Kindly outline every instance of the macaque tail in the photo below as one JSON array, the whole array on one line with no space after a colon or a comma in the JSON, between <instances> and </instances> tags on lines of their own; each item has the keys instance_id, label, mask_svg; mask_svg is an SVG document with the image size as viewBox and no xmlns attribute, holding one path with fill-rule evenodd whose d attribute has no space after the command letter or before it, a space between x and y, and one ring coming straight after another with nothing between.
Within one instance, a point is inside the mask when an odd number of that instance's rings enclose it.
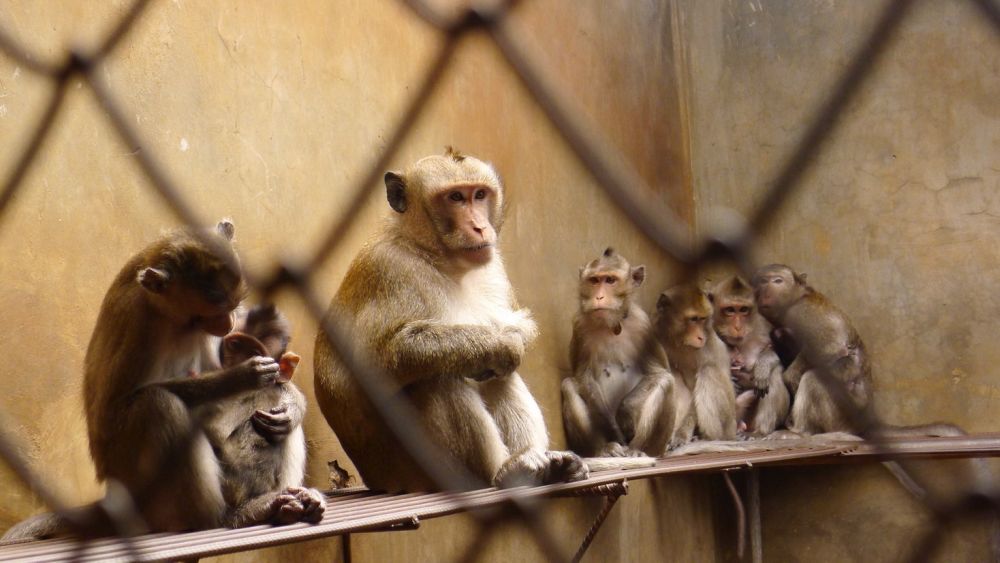
<instances>
[{"instance_id":1,"label":"macaque tail","mask_svg":"<svg viewBox=\"0 0 1000 563\"><path fill-rule=\"evenodd\" d=\"M63 519L53 513L43 513L28 518L13 525L0 539L0 545L14 544L50 538L67 533L67 527Z\"/></svg>"},{"instance_id":2,"label":"macaque tail","mask_svg":"<svg viewBox=\"0 0 1000 563\"><path fill-rule=\"evenodd\" d=\"M651 457L641 456L639 457L588 457L582 458L587 467L591 472L598 471L628 469L650 467L655 464L656 459Z\"/></svg>"}]
</instances>

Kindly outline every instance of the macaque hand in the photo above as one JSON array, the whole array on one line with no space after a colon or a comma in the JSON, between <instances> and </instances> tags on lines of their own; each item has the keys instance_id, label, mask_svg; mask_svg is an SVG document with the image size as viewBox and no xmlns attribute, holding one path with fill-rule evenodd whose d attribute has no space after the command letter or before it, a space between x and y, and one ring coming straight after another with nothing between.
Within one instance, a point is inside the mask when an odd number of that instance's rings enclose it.
<instances>
[{"instance_id":1,"label":"macaque hand","mask_svg":"<svg viewBox=\"0 0 1000 563\"><path fill-rule=\"evenodd\" d=\"M515 371L519 366L524 353L524 340L518 329L510 327L502 329L497 347L488 370L493 371L496 377L509 375Z\"/></svg>"},{"instance_id":2,"label":"macaque hand","mask_svg":"<svg viewBox=\"0 0 1000 563\"><path fill-rule=\"evenodd\" d=\"M253 388L262 388L277 384L280 372L279 363L272 358L265 356L255 356L243 362L238 366L250 381Z\"/></svg>"},{"instance_id":3,"label":"macaque hand","mask_svg":"<svg viewBox=\"0 0 1000 563\"><path fill-rule=\"evenodd\" d=\"M251 417L251 423L255 430L262 436L269 441L273 442L283 440L291 431L291 419L287 412L287 406L279 406L269 409L269 411L260 410L256 410Z\"/></svg>"}]
</instances>

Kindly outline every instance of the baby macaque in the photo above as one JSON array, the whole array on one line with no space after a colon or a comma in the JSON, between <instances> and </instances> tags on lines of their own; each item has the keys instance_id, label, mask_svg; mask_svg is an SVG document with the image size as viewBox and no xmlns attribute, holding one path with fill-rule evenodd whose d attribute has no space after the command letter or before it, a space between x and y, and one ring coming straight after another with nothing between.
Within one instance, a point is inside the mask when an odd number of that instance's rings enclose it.
<instances>
[{"instance_id":1,"label":"baby macaque","mask_svg":"<svg viewBox=\"0 0 1000 563\"><path fill-rule=\"evenodd\" d=\"M771 347L769 323L756 310L752 288L742 277L732 276L715 286L711 292L714 309L714 327L716 332L729 349L730 367L736 393L737 415L740 432L756 437L765 436L773 432L782 424L789 411L790 398L782 378L782 365L777 355Z\"/></svg>"},{"instance_id":2,"label":"baby macaque","mask_svg":"<svg viewBox=\"0 0 1000 563\"><path fill-rule=\"evenodd\" d=\"M672 435L674 424L674 379L667 367L667 358L654 336L648 316L634 300L632 296L645 279L645 266L631 267L626 259L609 248L601 256L580 269L579 280L580 309L575 318L571 347L572 376L562 380L562 411L567 440L572 450L583 456L661 456Z\"/></svg>"},{"instance_id":3,"label":"baby macaque","mask_svg":"<svg viewBox=\"0 0 1000 563\"><path fill-rule=\"evenodd\" d=\"M245 510L232 525L238 526L269 518L281 524L299 521L317 522L323 515L325 504L324 497L314 489L302 488L306 453L304 434L301 426L305 411L306 397L290 382L300 357L286 350L291 330L286 319L272 304L252 308L244 319L238 321L234 331L223 337L220 349L222 367L227 368L257 356L272 357L278 361L279 373L274 385L246 392L216 403L208 412L205 426L208 439L218 456L223 474L222 491L228 506L234 507L257 503L258 510ZM260 513L272 509L272 504L276 511L266 517ZM275 495L282 497L276 504Z\"/></svg>"}]
</instances>

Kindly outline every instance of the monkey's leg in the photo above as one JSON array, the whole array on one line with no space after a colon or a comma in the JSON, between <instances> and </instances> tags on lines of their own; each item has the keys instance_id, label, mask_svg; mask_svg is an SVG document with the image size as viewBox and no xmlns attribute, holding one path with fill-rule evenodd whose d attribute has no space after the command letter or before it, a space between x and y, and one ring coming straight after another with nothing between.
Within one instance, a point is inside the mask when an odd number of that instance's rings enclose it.
<instances>
[{"instance_id":1,"label":"monkey's leg","mask_svg":"<svg viewBox=\"0 0 1000 563\"><path fill-rule=\"evenodd\" d=\"M618 410L617 417L620 426L631 429L631 439L628 445L634 449L655 457L662 456L673 433L675 424L674 393L674 375L665 371L657 371L646 375L624 398Z\"/></svg>"},{"instance_id":2,"label":"monkey's leg","mask_svg":"<svg viewBox=\"0 0 1000 563\"><path fill-rule=\"evenodd\" d=\"M736 411L734 391L728 375L719 369L711 368L702 368L697 374L694 393L694 406L699 434L705 439L712 440L736 440Z\"/></svg>"},{"instance_id":3,"label":"monkey's leg","mask_svg":"<svg viewBox=\"0 0 1000 563\"><path fill-rule=\"evenodd\" d=\"M789 366L784 371L782 377L789 390L793 393L797 392L801 380L807 370L807 366L804 353L799 353Z\"/></svg>"},{"instance_id":4,"label":"monkey's leg","mask_svg":"<svg viewBox=\"0 0 1000 563\"><path fill-rule=\"evenodd\" d=\"M565 378L561 383L562 413L565 434L569 448L582 456L592 456L603 447L606 441L598 430L599 424L594 419L593 409L582 398L577 381L573 378Z\"/></svg>"},{"instance_id":5,"label":"monkey's leg","mask_svg":"<svg viewBox=\"0 0 1000 563\"><path fill-rule=\"evenodd\" d=\"M492 478L499 487L530 483L534 484L576 480L585 478L589 471L578 456L570 452L547 451L548 437L541 410L517 372L508 375L491 379L480 384L480 391L484 404L495 422L505 445L511 454L497 470Z\"/></svg>"},{"instance_id":6,"label":"monkey's leg","mask_svg":"<svg viewBox=\"0 0 1000 563\"><path fill-rule=\"evenodd\" d=\"M499 426L488 410L475 384L463 378L443 376L436 379L412 385L407 389L407 395L420 415L423 428L430 440L450 453L453 458L449 461L458 463L486 483L490 483L496 472L508 457L510 453L504 442ZM429 482L408 484L407 490L416 490L414 484L424 489L433 488ZM397 470L409 472L407 468L401 467Z\"/></svg>"},{"instance_id":7,"label":"monkey's leg","mask_svg":"<svg viewBox=\"0 0 1000 563\"><path fill-rule=\"evenodd\" d=\"M852 432L840 410L814 371L810 370L803 375L801 382L793 403L789 430L801 434L811 434L831 432Z\"/></svg>"},{"instance_id":8,"label":"monkey's leg","mask_svg":"<svg viewBox=\"0 0 1000 563\"><path fill-rule=\"evenodd\" d=\"M219 526L225 508L220 479L221 472L215 453L201 429L197 427L188 408L180 398L157 385L151 385L140 389L133 396L123 416L119 418L117 434L111 445L107 476L120 480L133 495L139 494L139 508L152 531L176 531ZM170 465L170 471L162 471L164 465Z\"/></svg>"},{"instance_id":9,"label":"monkey's leg","mask_svg":"<svg viewBox=\"0 0 1000 563\"><path fill-rule=\"evenodd\" d=\"M674 395L674 403L675 419L674 430L669 447L671 449L678 447L691 441L693 437L696 423L693 400L693 395L687 386L681 379L675 378Z\"/></svg>"}]
</instances>

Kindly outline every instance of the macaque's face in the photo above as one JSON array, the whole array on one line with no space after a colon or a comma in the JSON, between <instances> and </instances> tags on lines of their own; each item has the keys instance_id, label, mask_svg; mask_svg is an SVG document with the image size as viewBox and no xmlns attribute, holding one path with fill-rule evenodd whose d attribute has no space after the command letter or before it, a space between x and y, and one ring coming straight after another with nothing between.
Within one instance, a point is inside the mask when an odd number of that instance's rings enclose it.
<instances>
[{"instance_id":1,"label":"macaque's face","mask_svg":"<svg viewBox=\"0 0 1000 563\"><path fill-rule=\"evenodd\" d=\"M645 270L643 266L631 267L626 260L609 249L602 257L591 262L580 270L579 285L580 311L584 314L607 323L609 328L618 328L628 310L632 294L644 281Z\"/></svg>"},{"instance_id":2,"label":"macaque's face","mask_svg":"<svg viewBox=\"0 0 1000 563\"><path fill-rule=\"evenodd\" d=\"M682 286L663 293L658 300L657 309L660 316L660 323L665 323L669 343L675 347L679 345L695 349L701 349L706 343L709 337L709 332L713 330L711 321L713 312L712 304L705 292L690 286Z\"/></svg>"},{"instance_id":3,"label":"macaque's face","mask_svg":"<svg viewBox=\"0 0 1000 563\"><path fill-rule=\"evenodd\" d=\"M751 317L754 312L754 304L751 298L723 296L716 296L714 306L714 327L717 333L725 343L731 346L739 346L751 331Z\"/></svg>"},{"instance_id":4,"label":"macaque's face","mask_svg":"<svg viewBox=\"0 0 1000 563\"><path fill-rule=\"evenodd\" d=\"M440 188L431 195L429 204L433 211L435 228L447 248L455 258L474 266L486 264L492 259L497 236L492 215L495 208L496 192L492 186L472 184L457 184Z\"/></svg>"},{"instance_id":5,"label":"macaque's face","mask_svg":"<svg viewBox=\"0 0 1000 563\"><path fill-rule=\"evenodd\" d=\"M763 269L754 276L753 282L756 305L763 316L769 319L773 319L784 312L787 308L801 293L802 289L797 280L793 271L785 267Z\"/></svg>"}]
</instances>

